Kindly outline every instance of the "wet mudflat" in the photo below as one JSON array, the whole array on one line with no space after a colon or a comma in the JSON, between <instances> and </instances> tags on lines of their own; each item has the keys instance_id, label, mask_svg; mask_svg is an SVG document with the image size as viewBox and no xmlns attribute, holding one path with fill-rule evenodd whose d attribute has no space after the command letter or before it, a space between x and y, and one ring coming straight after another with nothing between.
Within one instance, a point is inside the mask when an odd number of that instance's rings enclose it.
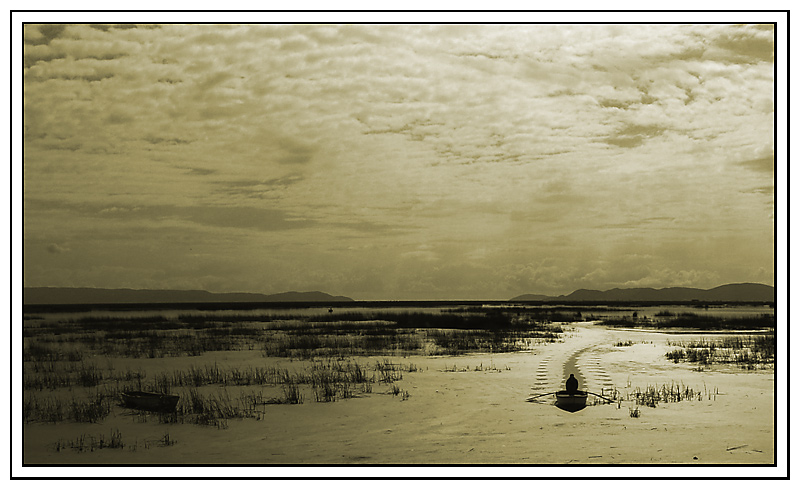
<instances>
[{"instance_id":1,"label":"wet mudflat","mask_svg":"<svg viewBox=\"0 0 800 490\"><path fill-rule=\"evenodd\" d=\"M559 324L563 330L557 342L529 342L523 350L491 353L475 352L458 355L361 355L307 359L267 356L263 350L206 351L198 355L154 358L105 356L82 359L105 373L118 373L113 381L108 375L98 386L27 390L25 394L42 400L60 395L64 400L80 400L100 390L136 382L121 380L126 372L147 384L159 379L183 399L230 409L198 424L199 413L187 409L172 419L128 409L110 401L107 414L93 422L31 420L24 424L24 462L38 464L464 464L768 464L774 462L774 372L769 366L746 370L734 365L705 365L669 360L666 354L688 339L687 335L638 330L620 330L585 321ZM533 394L559 390L570 371L580 377L581 389L612 396L618 403L590 405L576 414L555 409L549 396L532 403L524 401ZM348 372L349 392L341 392L341 383L327 400L320 379L333 372ZM666 395L650 406L644 396L649 390ZM680 401L667 400L667 391L685 393ZM193 373L195 382L176 384ZM264 378L245 380L261 372Z\"/></svg>"}]
</instances>

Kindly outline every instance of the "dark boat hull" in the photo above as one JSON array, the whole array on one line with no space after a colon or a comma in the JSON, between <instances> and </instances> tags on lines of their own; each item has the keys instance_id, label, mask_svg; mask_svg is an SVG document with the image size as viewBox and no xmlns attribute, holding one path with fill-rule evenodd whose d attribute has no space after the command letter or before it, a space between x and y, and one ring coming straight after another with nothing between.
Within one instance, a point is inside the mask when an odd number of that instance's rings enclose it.
<instances>
[{"instance_id":1,"label":"dark boat hull","mask_svg":"<svg viewBox=\"0 0 800 490\"><path fill-rule=\"evenodd\" d=\"M588 392L578 391L574 392L562 391L556 392L556 407L569 412L575 412L585 408L588 395Z\"/></svg>"},{"instance_id":2,"label":"dark boat hull","mask_svg":"<svg viewBox=\"0 0 800 490\"><path fill-rule=\"evenodd\" d=\"M125 407L134 409L161 412L174 412L180 397L176 395L171 395L138 391L122 392L121 397Z\"/></svg>"}]
</instances>

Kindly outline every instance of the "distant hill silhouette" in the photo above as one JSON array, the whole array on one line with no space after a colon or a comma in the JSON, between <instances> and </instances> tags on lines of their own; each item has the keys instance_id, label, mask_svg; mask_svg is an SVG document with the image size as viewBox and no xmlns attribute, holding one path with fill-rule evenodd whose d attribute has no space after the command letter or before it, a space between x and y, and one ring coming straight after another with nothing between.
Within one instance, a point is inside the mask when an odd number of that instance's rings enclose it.
<instances>
[{"instance_id":1,"label":"distant hill silhouette","mask_svg":"<svg viewBox=\"0 0 800 490\"><path fill-rule=\"evenodd\" d=\"M526 294L512 298L510 301L532 301L605 302L621 301L674 302L700 301L711 302L775 302L775 287L766 285L751 283L742 283L740 284L729 284L706 290L702 289L676 287L659 289L647 288L635 288L623 289L617 288L605 291L583 289L579 289L567 295L553 296L547 296L532 294Z\"/></svg>"},{"instance_id":2,"label":"distant hill silhouette","mask_svg":"<svg viewBox=\"0 0 800 490\"><path fill-rule=\"evenodd\" d=\"M510 301L546 301L551 300L556 298L556 297L544 295L534 294L525 294L511 299Z\"/></svg>"},{"instance_id":3,"label":"distant hill silhouette","mask_svg":"<svg viewBox=\"0 0 800 490\"><path fill-rule=\"evenodd\" d=\"M321 292L286 292L270 295L255 293L213 293L202 290L152 290L83 288L63 288L34 287L23 289L23 303L27 305L40 304L113 304L156 303L218 303L255 302L346 302L354 300L343 296L334 296Z\"/></svg>"}]
</instances>

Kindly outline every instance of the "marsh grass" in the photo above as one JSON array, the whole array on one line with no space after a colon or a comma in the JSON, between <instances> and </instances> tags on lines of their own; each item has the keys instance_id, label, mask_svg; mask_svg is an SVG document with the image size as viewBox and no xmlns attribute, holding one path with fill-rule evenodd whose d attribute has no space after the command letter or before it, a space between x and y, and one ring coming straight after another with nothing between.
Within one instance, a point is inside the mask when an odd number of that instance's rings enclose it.
<instances>
[{"instance_id":1,"label":"marsh grass","mask_svg":"<svg viewBox=\"0 0 800 490\"><path fill-rule=\"evenodd\" d=\"M360 365L356 362L351 361L329 360L325 362L314 362L310 368L310 382L314 390L316 402L333 402L338 398L343 399L356 397L359 392L368 393L372 391L371 384L375 382L376 374L369 375L366 367Z\"/></svg>"},{"instance_id":2,"label":"marsh grass","mask_svg":"<svg viewBox=\"0 0 800 490\"><path fill-rule=\"evenodd\" d=\"M95 387L109 381L132 381L144 379L147 373L142 370L132 370L128 369L117 371L110 365L104 368L95 363L89 363L82 361L37 361L24 363L23 382L24 389L40 391L45 389L56 390L60 388L79 387Z\"/></svg>"},{"instance_id":3,"label":"marsh grass","mask_svg":"<svg viewBox=\"0 0 800 490\"><path fill-rule=\"evenodd\" d=\"M109 436L102 434L97 436L84 434L80 435L74 440L70 440L66 441L61 439L54 444L54 449L58 452L63 450L70 449L80 452L89 451L93 451L103 449L121 449L125 447L122 438L121 432L116 429L112 429Z\"/></svg>"},{"instance_id":4,"label":"marsh grass","mask_svg":"<svg viewBox=\"0 0 800 490\"><path fill-rule=\"evenodd\" d=\"M379 310L314 316L286 315L191 315L170 319L159 316L136 318L91 317L72 321L41 323L23 328L24 389L23 412L24 422L98 422L107 417L122 391L137 390L182 394L178 409L171 414L126 413L145 421L156 418L163 423L193 423L224 428L229 419L263 417L265 404L302 404L307 394L319 402L333 402L373 392L374 383L385 384L393 395L405 400L411 395L397 387L405 374L418 372L416 364L401 364L385 358L366 365L348 359L355 356L458 355L476 352L510 352L528 349L535 343L559 341L565 332L556 322L581 319L580 311L537 310L508 308L491 311L478 307L437 313L396 313ZM215 363L150 373L142 369L114 369L110 360L105 368L93 361L97 356L139 358L197 356L205 352L257 349L265 356L302 360L294 371L278 366L225 367ZM726 345L676 345L671 360L697 362L717 362L725 348L735 353L729 362L752 366L774 357L774 335L724 341ZM657 403L672 400L669 390L649 388L631 395L638 404ZM246 387L273 386L269 397L256 390L230 397L225 388L237 386L236 393ZM501 370L492 363L488 366L447 367L443 370L453 372ZM657 315L660 322L694 320L705 325L706 319L695 316ZM757 319L747 325L769 323L768 319ZM627 319L641 325L648 319ZM215 386L215 392L208 394L207 386ZM715 320L713 325L729 325ZM617 346L631 345L631 340Z\"/></svg>"},{"instance_id":5,"label":"marsh grass","mask_svg":"<svg viewBox=\"0 0 800 490\"><path fill-rule=\"evenodd\" d=\"M158 441L158 445L162 447L168 447L176 444L177 442L175 439L171 438L169 433L167 431Z\"/></svg>"},{"instance_id":6,"label":"marsh grass","mask_svg":"<svg viewBox=\"0 0 800 490\"><path fill-rule=\"evenodd\" d=\"M718 388L710 390L704 385L702 390L690 388L681 382L672 382L659 385L649 385L644 389L637 387L623 394L615 387L608 389L601 389L600 395L606 399L594 397L593 405L616 403L617 408L621 408L623 402L631 402L635 403L635 408L630 408L630 416L636 418L640 416L639 407L646 407L655 408L661 403L676 403L690 401L715 400L718 393Z\"/></svg>"},{"instance_id":7,"label":"marsh grass","mask_svg":"<svg viewBox=\"0 0 800 490\"><path fill-rule=\"evenodd\" d=\"M701 314L688 312L674 313L667 310L658 311L652 318L632 316L613 317L600 319L600 323L604 325L631 328L642 327L664 329L675 329L699 331L732 330L755 330L774 331L776 324L775 314L764 314L757 316L724 316L709 314Z\"/></svg>"},{"instance_id":8,"label":"marsh grass","mask_svg":"<svg viewBox=\"0 0 800 490\"><path fill-rule=\"evenodd\" d=\"M235 399L224 389L211 394L205 395L192 388L180 400L174 416L175 421L181 423L189 422L200 425L214 426L220 428L226 428L228 419L258 418L253 399ZM164 422L170 422L169 418L160 420Z\"/></svg>"},{"instance_id":9,"label":"marsh grass","mask_svg":"<svg viewBox=\"0 0 800 490\"><path fill-rule=\"evenodd\" d=\"M264 416L264 406L274 404L303 404L304 396L299 386L295 384L283 386L283 397L266 397L262 391L244 391L233 397L225 388L205 395L195 388L190 388L183 393L175 412L169 413L151 413L136 411L132 413L136 420L145 422L155 417L159 422L171 424L178 423L182 424L187 423L223 428L227 428L229 420L236 419L253 418L260 421Z\"/></svg>"},{"instance_id":10,"label":"marsh grass","mask_svg":"<svg viewBox=\"0 0 800 490\"><path fill-rule=\"evenodd\" d=\"M75 398L67 399L57 395L46 396L29 393L23 398L23 419L24 423L39 422L46 422L53 423L65 421L96 423L102 421L112 410L113 400L99 391L84 399Z\"/></svg>"},{"instance_id":11,"label":"marsh grass","mask_svg":"<svg viewBox=\"0 0 800 490\"><path fill-rule=\"evenodd\" d=\"M320 402L334 402L336 399L336 395L337 393L335 384L329 383L324 383L314 387L315 401Z\"/></svg>"},{"instance_id":12,"label":"marsh grass","mask_svg":"<svg viewBox=\"0 0 800 490\"><path fill-rule=\"evenodd\" d=\"M83 360L83 355L79 349L75 348L67 348L57 345L52 345L51 339L40 338L27 340L23 346L23 351L22 356L23 362L50 362L65 361L76 362Z\"/></svg>"},{"instance_id":13,"label":"marsh grass","mask_svg":"<svg viewBox=\"0 0 800 490\"><path fill-rule=\"evenodd\" d=\"M582 311L588 308L583 307L565 307L561 306L532 308L520 306L507 306L503 307L495 307L490 310L490 314L499 315L499 314L506 315L517 320L530 323L534 322L542 324L553 323L566 323L580 321L583 319ZM459 308L442 310L445 313L487 313L487 309L482 306L472 306Z\"/></svg>"},{"instance_id":14,"label":"marsh grass","mask_svg":"<svg viewBox=\"0 0 800 490\"><path fill-rule=\"evenodd\" d=\"M103 374L101 369L95 364L84 364L82 361L76 373L77 375L77 381L80 386L87 387L94 387L101 383L103 379Z\"/></svg>"},{"instance_id":15,"label":"marsh grass","mask_svg":"<svg viewBox=\"0 0 800 490\"><path fill-rule=\"evenodd\" d=\"M101 434L97 435L83 434L74 439L69 440L59 439L53 446L55 451L59 452L70 449L79 452L91 452L103 449L122 449L126 447L126 443L123 440L121 432L117 429L112 429L109 435ZM141 443L142 448L148 449L153 446L162 447L169 447L174 445L178 442L166 431L160 438L153 440L144 439ZM132 443L127 445L129 451L134 452L140 448L140 441L138 439Z\"/></svg>"},{"instance_id":16,"label":"marsh grass","mask_svg":"<svg viewBox=\"0 0 800 490\"><path fill-rule=\"evenodd\" d=\"M673 382L660 385L649 385L643 390L637 387L636 389L628 393L626 399L635 402L637 406L646 406L654 409L659 403L676 403L686 401L701 401L704 399L711 400L716 398L717 390L710 392L705 388L701 391L695 390L681 383L677 383Z\"/></svg>"},{"instance_id":17,"label":"marsh grass","mask_svg":"<svg viewBox=\"0 0 800 490\"><path fill-rule=\"evenodd\" d=\"M382 361L377 361L375 368L378 374L378 382L381 383L389 384L403 379L402 366L398 364L394 364L387 360Z\"/></svg>"},{"instance_id":18,"label":"marsh grass","mask_svg":"<svg viewBox=\"0 0 800 490\"><path fill-rule=\"evenodd\" d=\"M401 389L398 385L392 385L388 392L385 393L390 394L396 397L399 396L401 401L405 401L409 399L410 393L406 390Z\"/></svg>"},{"instance_id":19,"label":"marsh grass","mask_svg":"<svg viewBox=\"0 0 800 490\"><path fill-rule=\"evenodd\" d=\"M126 391L147 391L182 395L175 413L151 413L135 410L126 412L137 420L146 421L156 418L163 423L193 423L223 427L230 418L261 417L258 407L269 404L300 404L304 402L306 386L313 390L315 401L330 402L372 393L374 383L381 382L390 384L403 378L403 372L415 372L419 369L413 364L394 363L386 359L367 366L354 360L337 358L311 361L295 371L275 366L224 367L215 363L152 373L139 369L102 369L97 365L83 362L63 364L64 368L59 370L58 364L43 362L29 365L31 373L25 375L26 395L23 400L23 416L25 422L59 422L63 421L98 422L105 418L120 401L120 394ZM232 398L227 392L226 387L267 386L279 387L283 395L267 397L258 391L242 392L250 394ZM58 391L50 395L38 393L46 387L56 390L73 386L87 385L96 389L81 398L79 392ZM208 394L198 389L208 386L217 386L216 394Z\"/></svg>"},{"instance_id":20,"label":"marsh grass","mask_svg":"<svg viewBox=\"0 0 800 490\"><path fill-rule=\"evenodd\" d=\"M24 326L23 333L26 339L23 351L23 361L30 362L81 361L85 355L102 355L110 357L154 358L203 355L204 352L259 349L267 357L283 357L303 359L322 357L377 355L444 354L457 355L468 352L507 352L529 349L532 343L558 341L561 329L543 318L575 319L574 315L567 316L517 311L486 311L478 309L455 312L429 313L398 313L378 310L350 313L306 316L289 314L281 315L182 315L175 319L158 316L127 318L97 316Z\"/></svg>"},{"instance_id":21,"label":"marsh grass","mask_svg":"<svg viewBox=\"0 0 800 490\"><path fill-rule=\"evenodd\" d=\"M313 361L302 371L291 372L286 369L270 368L222 368L216 364L190 368L186 371L176 370L171 373L158 373L151 379L142 384L146 391L174 392L177 386L185 390L174 414L150 414L139 412L131 413L143 421L156 417L163 423L192 423L225 427L229 418L262 417L263 411L258 410L258 406L272 404L301 404L305 402L304 385L311 387L316 402L328 402L355 397L372 391L372 384L376 382L376 372L353 360L329 359ZM262 392L251 392L236 399L227 394L225 387L247 385L258 384L281 386L282 396L265 397ZM381 368L394 375L391 379L402 379L401 371L410 368L406 365L378 361ZM201 393L197 388L216 384L220 390L210 395ZM116 388L115 392L125 391L128 387L121 385Z\"/></svg>"},{"instance_id":22,"label":"marsh grass","mask_svg":"<svg viewBox=\"0 0 800 490\"><path fill-rule=\"evenodd\" d=\"M669 341L668 345L676 347L665 354L668 359L676 363L683 362L698 363L702 365L721 364L734 364L749 369L772 364L775 360L776 342L774 332L761 335L749 335L727 336L717 340L704 339L688 341Z\"/></svg>"},{"instance_id":23,"label":"marsh grass","mask_svg":"<svg viewBox=\"0 0 800 490\"><path fill-rule=\"evenodd\" d=\"M301 391L299 385L295 383L285 385L282 387L284 396L283 403L294 404L302 404L304 400L304 396Z\"/></svg>"},{"instance_id":24,"label":"marsh grass","mask_svg":"<svg viewBox=\"0 0 800 490\"><path fill-rule=\"evenodd\" d=\"M53 371L54 372L42 372L31 374L24 374L23 379L23 389L40 391L46 389L53 390L64 387L68 387L72 385L74 381L70 373Z\"/></svg>"}]
</instances>

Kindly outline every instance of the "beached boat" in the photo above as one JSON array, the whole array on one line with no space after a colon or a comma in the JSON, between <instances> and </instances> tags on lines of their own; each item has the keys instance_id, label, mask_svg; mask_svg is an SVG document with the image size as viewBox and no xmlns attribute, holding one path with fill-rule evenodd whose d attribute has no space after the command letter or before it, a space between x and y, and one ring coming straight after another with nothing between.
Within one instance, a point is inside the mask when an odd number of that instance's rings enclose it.
<instances>
[{"instance_id":1,"label":"beached boat","mask_svg":"<svg viewBox=\"0 0 800 490\"><path fill-rule=\"evenodd\" d=\"M177 395L172 395L157 393L138 391L128 391L121 394L123 404L128 408L143 410L163 412L174 412L180 397Z\"/></svg>"},{"instance_id":2,"label":"beached boat","mask_svg":"<svg viewBox=\"0 0 800 490\"><path fill-rule=\"evenodd\" d=\"M584 391L579 391L571 392L564 390L556 392L556 407L569 412L575 412L585 408L588 393Z\"/></svg>"}]
</instances>

